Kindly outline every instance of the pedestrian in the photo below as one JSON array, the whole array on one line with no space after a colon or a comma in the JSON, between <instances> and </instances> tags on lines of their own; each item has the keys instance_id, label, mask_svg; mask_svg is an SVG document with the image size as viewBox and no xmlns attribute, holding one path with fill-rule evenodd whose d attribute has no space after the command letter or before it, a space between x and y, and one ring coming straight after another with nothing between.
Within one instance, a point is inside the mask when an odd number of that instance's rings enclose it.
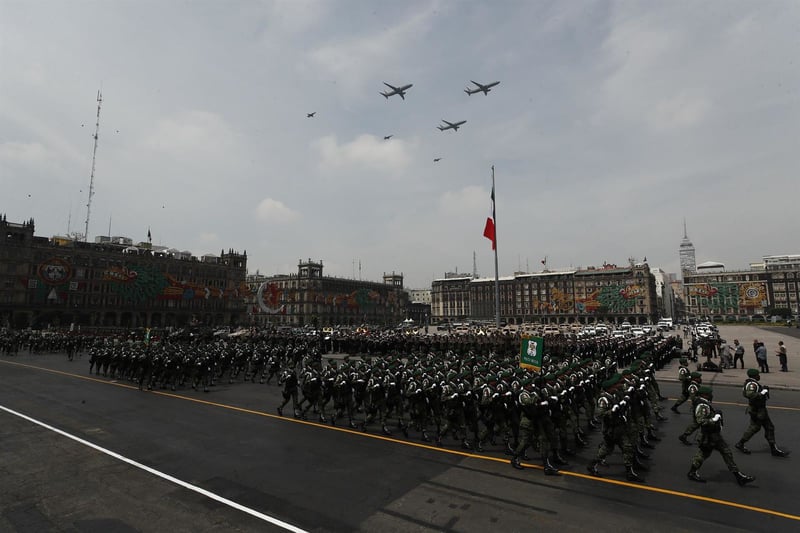
<instances>
[{"instance_id":1,"label":"pedestrian","mask_svg":"<svg viewBox=\"0 0 800 533\"><path fill-rule=\"evenodd\" d=\"M745 350L743 346L740 344L738 339L734 339L734 354L733 367L737 369L737 362L741 361L741 368L744 369L744 363L743 358Z\"/></svg>"},{"instance_id":2,"label":"pedestrian","mask_svg":"<svg viewBox=\"0 0 800 533\"><path fill-rule=\"evenodd\" d=\"M723 422L722 413L717 411L712 405L713 397L713 389L708 386L701 386L698 391L698 401L694 411L695 420L700 427L701 433L698 451L693 458L688 476L690 480L703 483L707 481L700 476L698 470L714 450L719 451L727 467L740 486L754 481L754 477L746 475L739 471L729 447L722 436L721 431Z\"/></svg>"},{"instance_id":3,"label":"pedestrian","mask_svg":"<svg viewBox=\"0 0 800 533\"><path fill-rule=\"evenodd\" d=\"M734 446L743 453L748 455L752 452L745 446L746 442L763 428L765 436L773 456L785 458L788 454L778 448L775 442L775 429L767 410L766 403L769 398L769 388L760 384L760 375L757 369L749 369L747 373L748 377L743 386L743 394L748 400L749 405L747 411L751 419L750 424L741 438Z\"/></svg>"},{"instance_id":4,"label":"pedestrian","mask_svg":"<svg viewBox=\"0 0 800 533\"><path fill-rule=\"evenodd\" d=\"M776 349L776 354L779 358L779 362L781 366L781 372L787 372L788 370L787 351L783 341L779 341L777 351Z\"/></svg>"},{"instance_id":5,"label":"pedestrian","mask_svg":"<svg viewBox=\"0 0 800 533\"><path fill-rule=\"evenodd\" d=\"M732 367L732 359L730 347L724 339L720 339L719 351L720 355L721 363L721 367L724 369L728 369Z\"/></svg>"},{"instance_id":6,"label":"pedestrian","mask_svg":"<svg viewBox=\"0 0 800 533\"><path fill-rule=\"evenodd\" d=\"M769 368L767 358L767 351L765 346L763 342L755 341L759 343L758 344L755 349L755 353L756 359L758 363L760 372L769 373Z\"/></svg>"}]
</instances>

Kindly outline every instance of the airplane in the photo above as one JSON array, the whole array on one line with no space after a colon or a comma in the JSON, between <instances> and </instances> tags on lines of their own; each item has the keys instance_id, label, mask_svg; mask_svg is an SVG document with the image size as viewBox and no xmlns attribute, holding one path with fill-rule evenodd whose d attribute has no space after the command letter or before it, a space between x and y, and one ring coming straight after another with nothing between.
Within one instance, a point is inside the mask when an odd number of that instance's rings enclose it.
<instances>
[{"instance_id":1,"label":"airplane","mask_svg":"<svg viewBox=\"0 0 800 533\"><path fill-rule=\"evenodd\" d=\"M437 158L435 158L434 157L433 162L439 162L441 159L441 157Z\"/></svg>"},{"instance_id":2,"label":"airplane","mask_svg":"<svg viewBox=\"0 0 800 533\"><path fill-rule=\"evenodd\" d=\"M389 84L385 82L383 82L386 86L393 90L389 91L386 91L378 93L382 95L387 99L391 96L395 95L399 95L404 101L404 96L406 91L414 85L412 84L408 84L400 87L396 87Z\"/></svg>"},{"instance_id":3,"label":"airplane","mask_svg":"<svg viewBox=\"0 0 800 533\"><path fill-rule=\"evenodd\" d=\"M316 112L310 112L312 113L307 113L307 118L313 118L315 116Z\"/></svg>"},{"instance_id":4,"label":"airplane","mask_svg":"<svg viewBox=\"0 0 800 533\"><path fill-rule=\"evenodd\" d=\"M392 135L388 135L383 137L384 140L388 140L392 138L394 136Z\"/></svg>"},{"instance_id":5,"label":"airplane","mask_svg":"<svg viewBox=\"0 0 800 533\"><path fill-rule=\"evenodd\" d=\"M474 81L470 80L470 81L479 88L473 89L468 87L464 89L464 92L470 95L480 92L484 92L484 95L488 95L488 91L489 92L493 86L494 87L501 82L497 81L484 85Z\"/></svg>"},{"instance_id":6,"label":"airplane","mask_svg":"<svg viewBox=\"0 0 800 533\"><path fill-rule=\"evenodd\" d=\"M467 122L465 120L454 123L449 122L443 119L441 120L448 125L444 126L440 125L436 127L441 131L443 131L451 129L455 131L458 131L459 127Z\"/></svg>"}]
</instances>

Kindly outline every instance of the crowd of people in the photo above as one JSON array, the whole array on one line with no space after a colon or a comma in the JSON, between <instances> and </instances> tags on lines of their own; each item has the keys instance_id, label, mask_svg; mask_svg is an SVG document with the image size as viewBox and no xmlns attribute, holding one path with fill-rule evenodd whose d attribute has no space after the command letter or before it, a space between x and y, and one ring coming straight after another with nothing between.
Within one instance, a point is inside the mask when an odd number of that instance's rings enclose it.
<instances>
[{"instance_id":1,"label":"crowd of people","mask_svg":"<svg viewBox=\"0 0 800 533\"><path fill-rule=\"evenodd\" d=\"M661 405L664 400L654 373L677 356L682 393L672 411L688 400L692 403L693 421L678 438L686 445L694 432L699 430L699 450L692 462L688 478L703 482L697 470L714 450L719 450L740 485L754 479L740 472L721 434L721 415L712 407L713 392L702 384L702 373L689 371L680 336L621 339L608 336L578 339L561 336L547 337L541 369L528 369L521 367L518 335L438 335L410 336L388 331L367 333L334 344L331 338L273 331L252 331L248 336L180 335L157 338L139 333L107 336L86 334L21 332L0 334L0 350L3 354L64 352L71 361L86 354L90 373L113 379L134 381L142 389L192 389L209 391L217 382L278 384L282 399L275 408L282 417L291 403L291 416L391 435L397 433L439 446L459 446L468 450L505 452L514 468L522 469L529 452L537 452L546 475L557 475L577 449L588 446L588 432L599 431L601 436L596 455L587 468L592 475L601 476L600 467L607 467L606 457L617 447L621 451L628 481L643 482L648 451L659 440L655 424L665 420ZM767 388L759 385L757 369L749 371L744 393L751 403L752 424L735 448L747 454L746 442L763 427L774 456L787 455L775 445L773 426L766 412Z\"/></svg>"}]
</instances>

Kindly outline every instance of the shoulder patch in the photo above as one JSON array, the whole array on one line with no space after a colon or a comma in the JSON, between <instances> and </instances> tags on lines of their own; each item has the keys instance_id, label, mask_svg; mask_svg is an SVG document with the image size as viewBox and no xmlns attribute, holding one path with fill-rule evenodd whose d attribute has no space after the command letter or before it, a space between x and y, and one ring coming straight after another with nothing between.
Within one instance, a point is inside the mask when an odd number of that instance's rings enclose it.
<instances>
[{"instance_id":1,"label":"shoulder patch","mask_svg":"<svg viewBox=\"0 0 800 533\"><path fill-rule=\"evenodd\" d=\"M603 396L601 396L597 401L597 406L602 409L607 409L609 404L609 402L607 398Z\"/></svg>"},{"instance_id":2,"label":"shoulder patch","mask_svg":"<svg viewBox=\"0 0 800 533\"><path fill-rule=\"evenodd\" d=\"M745 392L753 393L757 392L759 387L757 383L754 381L750 381L745 384Z\"/></svg>"},{"instance_id":3,"label":"shoulder patch","mask_svg":"<svg viewBox=\"0 0 800 533\"><path fill-rule=\"evenodd\" d=\"M695 417L699 418L702 417L706 417L711 414L711 409L709 405L705 403L701 403L696 406L695 412Z\"/></svg>"}]
</instances>

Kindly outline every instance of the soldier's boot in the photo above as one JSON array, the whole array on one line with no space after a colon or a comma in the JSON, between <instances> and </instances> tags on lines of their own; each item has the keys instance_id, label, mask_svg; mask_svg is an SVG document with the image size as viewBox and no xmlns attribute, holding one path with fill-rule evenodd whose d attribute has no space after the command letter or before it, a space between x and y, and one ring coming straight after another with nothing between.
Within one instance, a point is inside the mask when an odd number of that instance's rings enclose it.
<instances>
[{"instance_id":1,"label":"soldier's boot","mask_svg":"<svg viewBox=\"0 0 800 533\"><path fill-rule=\"evenodd\" d=\"M548 457L544 457L543 462L543 466L545 475L554 476L561 475L558 469L550 461Z\"/></svg>"},{"instance_id":2,"label":"soldier's boot","mask_svg":"<svg viewBox=\"0 0 800 533\"><path fill-rule=\"evenodd\" d=\"M662 422L668 420L668 418L661 414L660 410L659 412L656 413L656 420L660 422Z\"/></svg>"},{"instance_id":3,"label":"soldier's boot","mask_svg":"<svg viewBox=\"0 0 800 533\"><path fill-rule=\"evenodd\" d=\"M680 436L679 434L678 440L685 445L691 446L691 442L690 442L685 434L681 434Z\"/></svg>"},{"instance_id":4,"label":"soldier's boot","mask_svg":"<svg viewBox=\"0 0 800 533\"><path fill-rule=\"evenodd\" d=\"M635 468L638 470L643 471L649 471L649 468L638 460L636 457L634 457L633 466Z\"/></svg>"},{"instance_id":5,"label":"soldier's boot","mask_svg":"<svg viewBox=\"0 0 800 533\"><path fill-rule=\"evenodd\" d=\"M595 430L600 428L602 426L601 425L599 421L596 417L589 420L589 424L590 428L595 429Z\"/></svg>"},{"instance_id":6,"label":"soldier's boot","mask_svg":"<svg viewBox=\"0 0 800 533\"><path fill-rule=\"evenodd\" d=\"M277 409L277 411L279 415L279 416L283 416L283 411L282 407L279 406Z\"/></svg>"},{"instance_id":7,"label":"soldier's boot","mask_svg":"<svg viewBox=\"0 0 800 533\"><path fill-rule=\"evenodd\" d=\"M442 440L442 435L439 433L438 432L435 441L436 446L440 447L444 447Z\"/></svg>"},{"instance_id":8,"label":"soldier's boot","mask_svg":"<svg viewBox=\"0 0 800 533\"><path fill-rule=\"evenodd\" d=\"M747 455L751 455L751 451L746 447L744 442L740 440L735 444L735 448L743 453Z\"/></svg>"},{"instance_id":9,"label":"soldier's boot","mask_svg":"<svg viewBox=\"0 0 800 533\"><path fill-rule=\"evenodd\" d=\"M407 424L401 423L400 428L404 436L404 437L408 438L409 433L408 432L408 426Z\"/></svg>"},{"instance_id":10,"label":"soldier's boot","mask_svg":"<svg viewBox=\"0 0 800 533\"><path fill-rule=\"evenodd\" d=\"M609 466L605 458L603 459L601 459L598 463L600 466L607 467Z\"/></svg>"},{"instance_id":11,"label":"soldier's boot","mask_svg":"<svg viewBox=\"0 0 800 533\"><path fill-rule=\"evenodd\" d=\"M576 432L575 434L575 438L576 444L580 447L585 447L589 444L581 434L580 432Z\"/></svg>"},{"instance_id":12,"label":"soldier's boot","mask_svg":"<svg viewBox=\"0 0 800 533\"><path fill-rule=\"evenodd\" d=\"M641 459L649 459L650 456L646 453L638 447L638 445L634 447L635 456L636 456Z\"/></svg>"},{"instance_id":13,"label":"soldier's boot","mask_svg":"<svg viewBox=\"0 0 800 533\"><path fill-rule=\"evenodd\" d=\"M780 457L786 457L790 454L780 449L779 449L775 443L770 443L770 447L771 453L773 456Z\"/></svg>"},{"instance_id":14,"label":"soldier's boot","mask_svg":"<svg viewBox=\"0 0 800 533\"><path fill-rule=\"evenodd\" d=\"M513 446L512 445L510 441L507 441L506 444L504 452L507 455L514 455L515 453L515 447Z\"/></svg>"},{"instance_id":15,"label":"soldier's boot","mask_svg":"<svg viewBox=\"0 0 800 533\"><path fill-rule=\"evenodd\" d=\"M742 473L736 470L733 474L737 482L741 487L755 480L755 478Z\"/></svg>"},{"instance_id":16,"label":"soldier's boot","mask_svg":"<svg viewBox=\"0 0 800 533\"><path fill-rule=\"evenodd\" d=\"M673 405L670 409L672 411L677 414L680 414L680 410L679 412L677 405Z\"/></svg>"},{"instance_id":17,"label":"soldier's boot","mask_svg":"<svg viewBox=\"0 0 800 533\"><path fill-rule=\"evenodd\" d=\"M629 481L638 482L642 483L646 481L637 474L632 465L630 466L626 466L626 479Z\"/></svg>"},{"instance_id":18,"label":"soldier's boot","mask_svg":"<svg viewBox=\"0 0 800 533\"><path fill-rule=\"evenodd\" d=\"M470 442L465 438L463 440L462 438L461 444L462 448L468 450L472 450L472 446Z\"/></svg>"},{"instance_id":19,"label":"soldier's boot","mask_svg":"<svg viewBox=\"0 0 800 533\"><path fill-rule=\"evenodd\" d=\"M524 469L524 466L521 464L520 459L518 456L514 456L510 461L511 466L515 468L515 469L522 470Z\"/></svg>"},{"instance_id":20,"label":"soldier's boot","mask_svg":"<svg viewBox=\"0 0 800 533\"><path fill-rule=\"evenodd\" d=\"M704 483L707 481L706 480L700 476L697 470L698 469L693 468L688 472L687 477L691 480L697 482Z\"/></svg>"},{"instance_id":21,"label":"soldier's boot","mask_svg":"<svg viewBox=\"0 0 800 533\"><path fill-rule=\"evenodd\" d=\"M326 423L327 421L327 419L324 414L320 414L318 419L320 423Z\"/></svg>"},{"instance_id":22,"label":"soldier's boot","mask_svg":"<svg viewBox=\"0 0 800 533\"><path fill-rule=\"evenodd\" d=\"M349 420L349 428L353 429L357 429L358 428L356 424L355 423L351 417Z\"/></svg>"},{"instance_id":23,"label":"soldier's boot","mask_svg":"<svg viewBox=\"0 0 800 533\"><path fill-rule=\"evenodd\" d=\"M649 442L644 434L640 434L639 441L640 446L644 448L650 449L654 449L654 446Z\"/></svg>"},{"instance_id":24,"label":"soldier's boot","mask_svg":"<svg viewBox=\"0 0 800 533\"><path fill-rule=\"evenodd\" d=\"M392 433L388 428L385 423L382 426L382 433L387 436L391 436L392 434Z\"/></svg>"},{"instance_id":25,"label":"soldier's boot","mask_svg":"<svg viewBox=\"0 0 800 533\"><path fill-rule=\"evenodd\" d=\"M647 437L652 441L657 442L661 440L661 438L657 436L653 428L648 428L647 431Z\"/></svg>"},{"instance_id":26,"label":"soldier's boot","mask_svg":"<svg viewBox=\"0 0 800 533\"><path fill-rule=\"evenodd\" d=\"M598 466L601 463L597 460L593 460L588 466L587 464L587 470L591 475L599 477L601 476Z\"/></svg>"},{"instance_id":27,"label":"soldier's boot","mask_svg":"<svg viewBox=\"0 0 800 533\"><path fill-rule=\"evenodd\" d=\"M484 451L483 446L483 440L482 442L479 438L476 442L475 450L480 453L481 453Z\"/></svg>"},{"instance_id":28,"label":"soldier's boot","mask_svg":"<svg viewBox=\"0 0 800 533\"><path fill-rule=\"evenodd\" d=\"M569 463L560 455L558 451L555 451L552 455L552 461L555 465L563 467L564 466L569 466Z\"/></svg>"},{"instance_id":29,"label":"soldier's boot","mask_svg":"<svg viewBox=\"0 0 800 533\"><path fill-rule=\"evenodd\" d=\"M431 439L426 430L422 430L422 440L425 442L430 442Z\"/></svg>"}]
</instances>

